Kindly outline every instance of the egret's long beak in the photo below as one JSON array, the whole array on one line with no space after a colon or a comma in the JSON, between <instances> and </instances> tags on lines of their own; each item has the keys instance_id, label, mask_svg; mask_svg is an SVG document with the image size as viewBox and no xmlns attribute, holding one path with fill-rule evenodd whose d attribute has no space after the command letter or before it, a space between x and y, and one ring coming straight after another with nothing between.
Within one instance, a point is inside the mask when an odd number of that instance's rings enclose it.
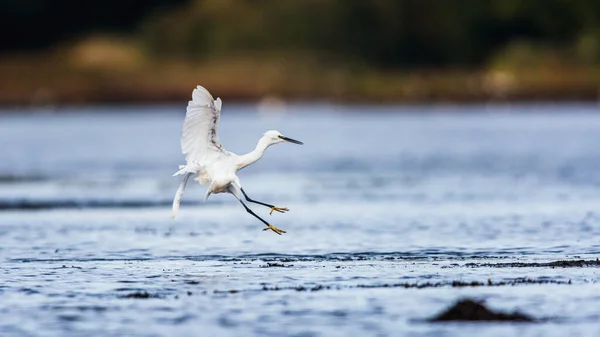
<instances>
[{"instance_id":1,"label":"egret's long beak","mask_svg":"<svg viewBox=\"0 0 600 337\"><path fill-rule=\"evenodd\" d=\"M303 145L303 142L296 140L283 136L280 136L278 137L288 142L295 143L293 144Z\"/></svg>"}]
</instances>

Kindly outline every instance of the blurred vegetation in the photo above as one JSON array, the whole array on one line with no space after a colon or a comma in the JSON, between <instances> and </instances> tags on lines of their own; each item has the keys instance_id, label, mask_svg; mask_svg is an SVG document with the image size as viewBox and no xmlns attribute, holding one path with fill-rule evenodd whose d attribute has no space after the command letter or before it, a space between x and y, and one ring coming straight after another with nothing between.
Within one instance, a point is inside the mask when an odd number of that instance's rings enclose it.
<instances>
[{"instance_id":1,"label":"blurred vegetation","mask_svg":"<svg viewBox=\"0 0 600 337\"><path fill-rule=\"evenodd\" d=\"M0 5L0 19L6 28L0 34L0 102L23 102L40 96L47 100L68 101L116 101L181 99L187 97L192 86L201 83L222 96L243 99L256 99L268 96L303 99L418 101L437 100L538 99L597 99L600 86L600 1L592 0L272 0L127 0L86 3L70 0L4 0Z\"/></svg>"},{"instance_id":2,"label":"blurred vegetation","mask_svg":"<svg viewBox=\"0 0 600 337\"><path fill-rule=\"evenodd\" d=\"M155 55L191 57L195 59L241 52L282 51L288 52L303 51L333 55L344 60L359 62L379 67L423 67L480 66L501 50L516 41L527 41L531 47L572 51L577 61L599 62L600 52L596 45L600 42L600 2L593 0L502 0L492 1L472 0L450 1L428 0L327 0L279 1L197 0L166 15L153 16L144 21L140 29L142 41Z\"/></svg>"}]
</instances>

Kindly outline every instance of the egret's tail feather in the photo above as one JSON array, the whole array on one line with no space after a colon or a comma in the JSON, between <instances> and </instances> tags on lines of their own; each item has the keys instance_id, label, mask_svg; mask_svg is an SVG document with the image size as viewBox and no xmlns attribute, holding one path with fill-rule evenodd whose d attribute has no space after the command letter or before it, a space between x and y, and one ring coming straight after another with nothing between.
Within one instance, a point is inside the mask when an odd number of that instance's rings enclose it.
<instances>
[{"instance_id":1,"label":"egret's tail feather","mask_svg":"<svg viewBox=\"0 0 600 337\"><path fill-rule=\"evenodd\" d=\"M188 166L186 165L179 165L179 170L172 175L173 176L182 175L180 174L185 174L187 171L186 167Z\"/></svg>"},{"instance_id":2,"label":"egret's tail feather","mask_svg":"<svg viewBox=\"0 0 600 337\"><path fill-rule=\"evenodd\" d=\"M174 219L178 214L180 204L185 188L186 185L189 178L193 173L187 172L184 176L180 184L173 201L172 214L172 218Z\"/></svg>"},{"instance_id":3,"label":"egret's tail feather","mask_svg":"<svg viewBox=\"0 0 600 337\"><path fill-rule=\"evenodd\" d=\"M194 180L201 184L205 184L209 182L210 180L210 176L204 168L196 166L186 165L181 165L179 166L180 170L179 170L173 174L173 176L182 175L188 173L198 173L198 175Z\"/></svg>"}]
</instances>

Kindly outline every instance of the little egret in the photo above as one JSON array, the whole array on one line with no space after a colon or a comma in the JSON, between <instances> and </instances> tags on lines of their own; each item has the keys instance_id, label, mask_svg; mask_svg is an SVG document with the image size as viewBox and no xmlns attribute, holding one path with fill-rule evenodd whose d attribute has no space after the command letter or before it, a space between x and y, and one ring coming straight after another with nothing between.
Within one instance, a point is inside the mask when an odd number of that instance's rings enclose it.
<instances>
[{"instance_id":1,"label":"little egret","mask_svg":"<svg viewBox=\"0 0 600 337\"><path fill-rule=\"evenodd\" d=\"M192 93L192 100L188 103L181 140L182 153L186 155L186 165L179 165L180 170L172 176L183 175L183 178L176 193L173 203L172 218L177 216L181 199L187 182L190 176L198 174L195 180L202 184L210 183L205 197L206 201L211 194L229 193L236 197L247 211L267 226L264 230L271 230L280 235L287 232L271 225L252 211L243 201L238 192L238 188L247 201L271 208L270 215L274 211L283 213L289 210L284 207L279 207L251 199L244 190L236 173L243 168L252 164L260 159L269 146L283 142L288 142L302 145L302 142L283 136L280 132L272 130L265 132L263 136L258 142L254 150L244 155L238 155L224 149L219 140L217 132L222 103L220 98L214 100L211 94L202 86L197 86Z\"/></svg>"}]
</instances>

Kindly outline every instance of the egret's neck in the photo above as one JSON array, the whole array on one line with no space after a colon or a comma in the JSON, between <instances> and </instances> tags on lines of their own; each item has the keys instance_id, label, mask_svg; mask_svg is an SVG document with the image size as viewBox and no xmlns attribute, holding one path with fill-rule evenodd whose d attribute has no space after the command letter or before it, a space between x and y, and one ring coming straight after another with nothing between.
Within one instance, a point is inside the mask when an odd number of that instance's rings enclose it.
<instances>
[{"instance_id":1,"label":"egret's neck","mask_svg":"<svg viewBox=\"0 0 600 337\"><path fill-rule=\"evenodd\" d=\"M263 155L265 151L272 143L267 139L263 137L258 142L254 150L244 155L240 156L239 166L238 170L252 164L260 159Z\"/></svg>"}]
</instances>

